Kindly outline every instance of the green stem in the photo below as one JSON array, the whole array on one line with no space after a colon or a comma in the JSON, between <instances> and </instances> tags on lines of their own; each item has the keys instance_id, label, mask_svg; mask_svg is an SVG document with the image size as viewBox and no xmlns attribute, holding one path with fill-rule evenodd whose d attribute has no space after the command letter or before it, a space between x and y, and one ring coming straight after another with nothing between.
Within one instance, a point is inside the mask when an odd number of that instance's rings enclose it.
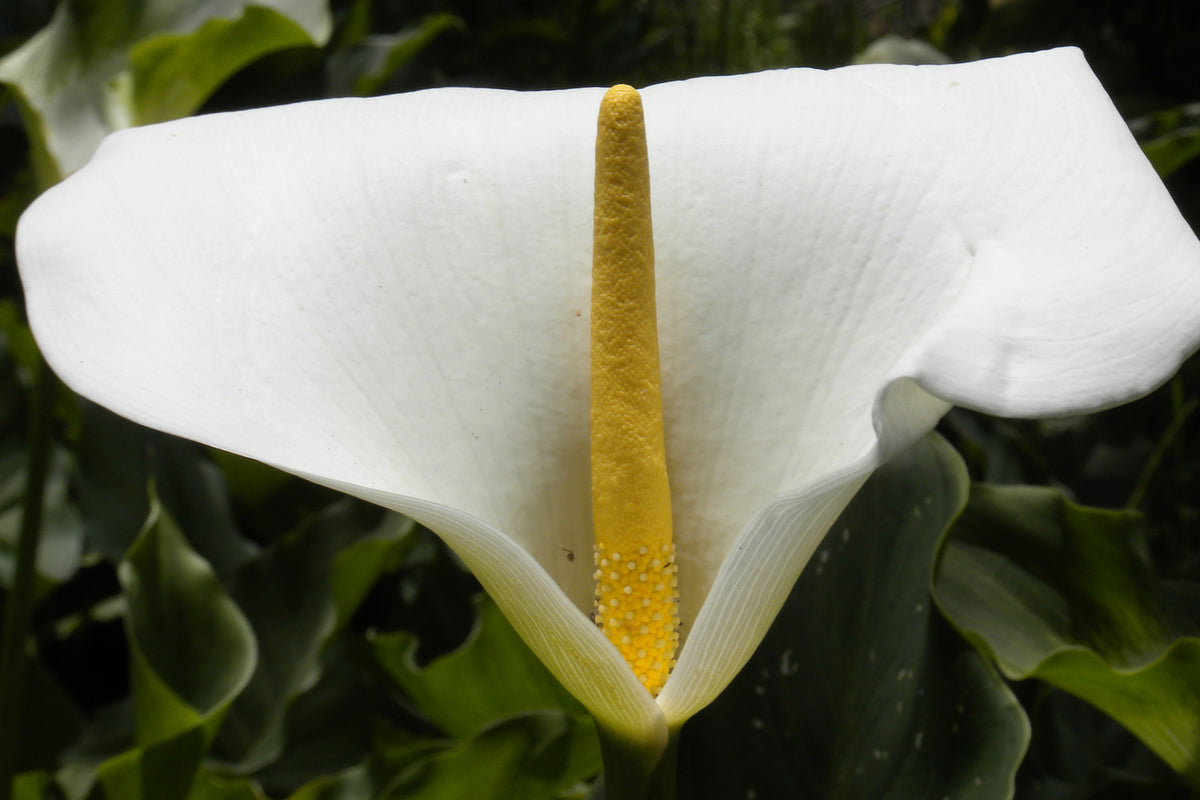
<instances>
[{"instance_id":1,"label":"green stem","mask_svg":"<svg viewBox=\"0 0 1200 800\"><path fill-rule=\"evenodd\" d=\"M677 760L679 729L670 732L666 749L656 764L650 776L648 797L652 800L676 800Z\"/></svg>"},{"instance_id":2,"label":"green stem","mask_svg":"<svg viewBox=\"0 0 1200 800\"><path fill-rule=\"evenodd\" d=\"M25 646L29 631L36 571L36 560L51 442L51 420L56 377L44 361L40 361L31 396L27 475L12 584L7 598L0 650L0 720L5 721L0 727L0 800L9 800L12 794L23 727L20 721L24 696Z\"/></svg>"},{"instance_id":3,"label":"green stem","mask_svg":"<svg viewBox=\"0 0 1200 800\"><path fill-rule=\"evenodd\" d=\"M589 795L589 800L676 800L676 759L678 731L672 732L664 750L657 746L647 747L644 743L632 742L610 733L598 726L604 773Z\"/></svg>"}]
</instances>

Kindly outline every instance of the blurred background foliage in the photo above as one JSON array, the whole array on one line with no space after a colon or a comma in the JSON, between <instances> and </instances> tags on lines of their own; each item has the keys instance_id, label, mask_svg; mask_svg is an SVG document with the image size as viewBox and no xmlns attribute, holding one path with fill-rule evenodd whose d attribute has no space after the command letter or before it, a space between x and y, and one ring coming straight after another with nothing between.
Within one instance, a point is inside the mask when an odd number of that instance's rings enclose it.
<instances>
[{"instance_id":1,"label":"blurred background foliage","mask_svg":"<svg viewBox=\"0 0 1200 800\"><path fill-rule=\"evenodd\" d=\"M137 427L59 390L32 624L34 647L20 741L18 797L356 798L361 797L583 797L600 764L587 717L532 658L437 537L397 517L255 464ZM453 85L531 89L652 82L793 66L835 67L861 60L962 61L1060 45L1080 46L1195 229L1200 229L1200 5L1191 0L543 0L332 0L325 43L264 51L216 84L201 113L343 95L369 95ZM1196 619L1200 584L1200 365L1194 358L1163 388L1143 400L1095 416L1049 421L1002 421L955 409L939 428L977 482L1047 486L1084 505L1138 513L1100 519L1134 538L1125 552L1146 555L1131 582L1154 582L1153 601L1178 603L1177 620ZM978 719L1004 720L1006 763L988 762L997 780L954 796L1009 797L1005 773L1021 765L1014 789L1020 798L1185 798L1196 791L1114 721L1047 681L1011 684L1034 730L1027 751L1004 689L992 688ZM780 710L769 747L724 751L721 739L763 721L754 699L805 655L795 633L816 590L801 585L796 602L729 694L696 720L679 757L698 777L681 783L681 797L824 797L855 796L830 763L813 767L798 748L813 737L812 720ZM0 94L0 581L7 601L23 486L30 392L38 356L24 321L12 243L19 214L48 181L30 154L37 144L12 84ZM180 621L154 621L161 607L224 609L192 633L203 642L223 642L228 664L205 675L188 668L205 653L158 646L159 633ZM0 56L13 52L56 18L51 0L6 0L0 4ZM68 7L99 30L114 30L160 2L77 0ZM971 698L992 674L980 661L965 672L930 669L906 699L949 684ZM957 665L964 656L941 618L930 618L925 646ZM967 637L1014 679L999 645L979 631ZM198 699L177 707L153 692L158 679ZM930 529L914 575L928 570L943 529ZM866 559L872 554L842 547L833 557ZM165 581L174 569L194 576L190 583ZM164 763L183 779L175 785L161 775ZM946 611L965 598L938 595ZM741 784L748 765L761 782Z\"/></svg>"}]
</instances>

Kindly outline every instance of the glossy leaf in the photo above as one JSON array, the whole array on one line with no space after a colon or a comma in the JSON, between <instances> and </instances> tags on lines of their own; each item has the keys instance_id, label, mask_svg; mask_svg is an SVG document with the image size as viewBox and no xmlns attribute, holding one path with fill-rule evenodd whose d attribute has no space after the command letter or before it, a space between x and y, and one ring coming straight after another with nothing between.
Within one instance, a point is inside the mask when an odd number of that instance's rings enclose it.
<instances>
[{"instance_id":1,"label":"glossy leaf","mask_svg":"<svg viewBox=\"0 0 1200 800\"><path fill-rule=\"evenodd\" d=\"M287 710L283 733L286 746L282 753L266 767L253 773L255 778L271 797L282 797L302 786L323 776L336 774L368 761L376 746L374 741L387 720L402 716L403 710L394 692L378 679L378 671L363 667L370 662L358 645L339 637L324 655L321 673L316 685L292 699Z\"/></svg>"},{"instance_id":2,"label":"glossy leaf","mask_svg":"<svg viewBox=\"0 0 1200 800\"><path fill-rule=\"evenodd\" d=\"M372 542L395 546L401 544L413 524L409 520L351 501L342 501L247 564L238 572L232 594L254 630L259 651L254 676L234 703L217 743L223 758L236 761L241 769L253 769L276 757L282 748L285 716L292 699L317 683L322 667L322 655L329 640L344 621L346 613L338 607L333 575L345 551L358 542ZM362 595L378 574L364 572L356 582L342 570L338 570L340 593Z\"/></svg>"},{"instance_id":3,"label":"glossy leaf","mask_svg":"<svg viewBox=\"0 0 1200 800\"><path fill-rule=\"evenodd\" d=\"M169 800L187 797L194 775L231 701L249 681L257 653L252 631L207 564L191 550L173 522L157 507L119 569L128 610L127 626L131 652L137 747L105 762L98 772L107 798Z\"/></svg>"},{"instance_id":4,"label":"glossy leaf","mask_svg":"<svg viewBox=\"0 0 1200 800\"><path fill-rule=\"evenodd\" d=\"M187 800L267 800L265 796L254 782L246 779L222 776L210 770L202 768L197 773Z\"/></svg>"},{"instance_id":5,"label":"glossy leaf","mask_svg":"<svg viewBox=\"0 0 1200 800\"><path fill-rule=\"evenodd\" d=\"M583 708L554 678L524 643L491 600L481 596L478 602L478 615L475 627L468 639L459 649L421 667L416 664L417 640L413 635L403 632L379 635L372 642L378 659L389 675L404 689L420 712L452 737L461 739L472 735L482 726L497 719L533 709L559 707L583 715Z\"/></svg>"},{"instance_id":6,"label":"glossy leaf","mask_svg":"<svg viewBox=\"0 0 1200 800\"><path fill-rule=\"evenodd\" d=\"M1174 613L1148 559L1142 522L1136 514L1084 508L1071 503L1059 492L1044 488L979 486L972 490L971 501L945 541L935 585L936 600L951 621L1011 679L1038 678L1090 702L1118 720L1190 782L1200 787L1200 639L1189 634L1193 628Z\"/></svg>"},{"instance_id":7,"label":"glossy leaf","mask_svg":"<svg viewBox=\"0 0 1200 800\"><path fill-rule=\"evenodd\" d=\"M83 551L83 525L77 506L67 492L74 465L66 450L56 449L52 455L44 496L43 523L37 556L37 572L44 588L60 583L70 577L79 566ZM0 586L8 587L13 567L13 554L22 514L21 501L26 483L27 465L23 448L14 447L0 453Z\"/></svg>"},{"instance_id":8,"label":"glossy leaf","mask_svg":"<svg viewBox=\"0 0 1200 800\"><path fill-rule=\"evenodd\" d=\"M762 646L726 693L683 729L680 750L681 797L702 799L739 797L824 799L1011 798L1015 774L1028 742L1028 722L1015 699L989 665L956 637L938 616L928 594L936 543L967 497L967 476L959 456L940 438L928 437L874 474L846 509L794 589Z\"/></svg>"},{"instance_id":9,"label":"glossy leaf","mask_svg":"<svg viewBox=\"0 0 1200 800\"><path fill-rule=\"evenodd\" d=\"M41 183L46 186L82 167L106 133L125 127L177 118L194 112L231 74L262 55L288 47L322 44L329 34L330 21L324 0L115 0L103 3L78 1L60 3L50 24L0 63L0 81L12 85L23 111Z\"/></svg>"},{"instance_id":10,"label":"glossy leaf","mask_svg":"<svg viewBox=\"0 0 1200 800\"><path fill-rule=\"evenodd\" d=\"M1027 707L1034 727L1031 749L1018 776L1018 797L1023 800L1185 800L1194 796L1183 780L1121 725L1092 706L1062 691L1026 684L1024 693L1029 700Z\"/></svg>"},{"instance_id":11,"label":"glossy leaf","mask_svg":"<svg viewBox=\"0 0 1200 800\"><path fill-rule=\"evenodd\" d=\"M230 579L240 566L255 555L259 548L242 536L233 517L232 505L222 475L195 445L131 423L94 404L83 401L79 475L76 487L85 522L89 545L110 560L121 560L138 535L151 508L146 484L153 480L158 498L188 541L188 546L205 559L222 580Z\"/></svg>"},{"instance_id":12,"label":"glossy leaf","mask_svg":"<svg viewBox=\"0 0 1200 800\"><path fill-rule=\"evenodd\" d=\"M536 711L508 718L486 727L450 749L434 754L402 772L379 793L380 800L550 800L580 781L596 774L600 767L600 752L589 720L559 711Z\"/></svg>"},{"instance_id":13,"label":"glossy leaf","mask_svg":"<svg viewBox=\"0 0 1200 800\"><path fill-rule=\"evenodd\" d=\"M358 95L365 96L378 93L392 76L418 55L431 43L447 31L462 27L462 20L450 14L432 14L414 25L393 34L376 34L363 36L360 40L349 43L329 57L327 64L329 91L332 96Z\"/></svg>"}]
</instances>

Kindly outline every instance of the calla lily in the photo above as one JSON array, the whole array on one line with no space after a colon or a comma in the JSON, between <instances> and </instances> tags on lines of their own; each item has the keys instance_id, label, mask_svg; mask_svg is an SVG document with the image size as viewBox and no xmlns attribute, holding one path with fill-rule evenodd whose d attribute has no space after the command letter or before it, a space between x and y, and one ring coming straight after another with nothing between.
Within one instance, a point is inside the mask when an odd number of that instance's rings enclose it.
<instances>
[{"instance_id":1,"label":"calla lily","mask_svg":"<svg viewBox=\"0 0 1200 800\"><path fill-rule=\"evenodd\" d=\"M1165 380L1200 341L1200 247L1079 52L1067 49L960 65L796 70L683 81L642 90L651 179L663 416L678 569L681 644L676 666L655 698L591 620L593 577L589 482L589 339L594 151L601 89L530 93L449 88L366 100L333 100L185 120L113 134L85 168L37 201L19 223L18 258L34 332L52 366L73 389L141 423L254 458L409 515L438 533L474 572L536 654L612 735L651 750L718 694L750 656L824 533L873 469L930 429L953 403L1008 417L1057 415L1105 408L1143 394Z\"/></svg>"}]
</instances>

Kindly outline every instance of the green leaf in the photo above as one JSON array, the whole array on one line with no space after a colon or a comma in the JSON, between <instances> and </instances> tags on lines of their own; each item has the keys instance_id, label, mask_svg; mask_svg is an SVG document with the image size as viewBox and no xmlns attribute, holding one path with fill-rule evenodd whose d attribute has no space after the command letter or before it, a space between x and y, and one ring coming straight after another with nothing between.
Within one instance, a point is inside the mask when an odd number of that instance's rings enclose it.
<instances>
[{"instance_id":1,"label":"green leaf","mask_svg":"<svg viewBox=\"0 0 1200 800\"><path fill-rule=\"evenodd\" d=\"M265 796L252 781L242 778L236 778L219 775L202 767L196 774L187 800L265 800Z\"/></svg>"},{"instance_id":2,"label":"green leaf","mask_svg":"<svg viewBox=\"0 0 1200 800\"><path fill-rule=\"evenodd\" d=\"M40 658L31 658L28 664L22 703L22 717L29 722L23 730L17 766L19 770L52 769L58 765L65 751L79 741L83 734L85 721L84 716Z\"/></svg>"},{"instance_id":3,"label":"green leaf","mask_svg":"<svg viewBox=\"0 0 1200 800\"><path fill-rule=\"evenodd\" d=\"M256 772L254 777L271 797L285 796L306 784L327 775L338 774L366 761L374 749L373 742L385 720L405 717L403 708L369 663L369 656L360 640L348 636L336 638L324 656L320 678L315 686L296 697L287 710L284 737L287 746L277 759L264 769Z\"/></svg>"},{"instance_id":4,"label":"green leaf","mask_svg":"<svg viewBox=\"0 0 1200 800\"><path fill-rule=\"evenodd\" d=\"M452 14L431 14L417 24L394 34L368 35L341 48L330 57L327 63L329 93L334 96L352 95L365 96L377 93L394 74L410 62L443 33L451 29L463 29L463 22Z\"/></svg>"},{"instance_id":5,"label":"green leaf","mask_svg":"<svg viewBox=\"0 0 1200 800\"><path fill-rule=\"evenodd\" d=\"M35 375L40 354L28 324L24 318L24 313L13 298L0 299L0 332L3 336L4 345L16 365L28 375ZM15 218L13 232L15 236Z\"/></svg>"},{"instance_id":6,"label":"green leaf","mask_svg":"<svg viewBox=\"0 0 1200 800\"><path fill-rule=\"evenodd\" d=\"M119 573L128 609L127 621L138 746L105 762L99 769L99 779L108 798L170 800L186 798L196 772L231 701L249 681L256 660L253 632L206 562L188 547L185 538L156 503L148 523L120 565Z\"/></svg>"},{"instance_id":7,"label":"green leaf","mask_svg":"<svg viewBox=\"0 0 1200 800\"><path fill-rule=\"evenodd\" d=\"M277 756L282 749L285 717L292 699L318 682L322 668L322 655L330 638L342 627L353 607L339 608L333 575L338 574L338 592L361 600L379 573L364 571L347 574L342 557L357 544L368 546L377 558L376 565L388 561L378 548L400 552L413 525L412 521L357 501L341 500L306 526L277 542L270 549L243 566L237 575L232 593L254 629L259 647L257 667L249 684L233 704L216 745L223 759L236 762L239 770L258 769Z\"/></svg>"},{"instance_id":8,"label":"green leaf","mask_svg":"<svg viewBox=\"0 0 1200 800\"><path fill-rule=\"evenodd\" d=\"M344 627L382 574L398 569L417 541L413 534L416 524L397 516L391 516L371 536L360 539L339 552L332 560L330 576L331 592L337 615L335 626L338 630Z\"/></svg>"},{"instance_id":9,"label":"green leaf","mask_svg":"<svg viewBox=\"0 0 1200 800\"><path fill-rule=\"evenodd\" d=\"M1191 130L1187 131L1176 131L1143 143L1141 148L1160 176L1166 178L1200 155L1200 131Z\"/></svg>"},{"instance_id":10,"label":"green leaf","mask_svg":"<svg viewBox=\"0 0 1200 800\"><path fill-rule=\"evenodd\" d=\"M13 800L44 800L47 791L52 784L50 775L42 771L31 771L17 775L13 782Z\"/></svg>"},{"instance_id":11,"label":"green leaf","mask_svg":"<svg viewBox=\"0 0 1200 800\"><path fill-rule=\"evenodd\" d=\"M1044 488L979 486L972 490L971 501L945 541L935 584L936 601L950 620L1011 679L1035 677L1082 698L1118 720L1192 784L1200 787L1200 639L1183 634L1191 628L1173 614L1148 558L1141 519L1137 514L1084 508L1070 502L1058 492Z\"/></svg>"},{"instance_id":12,"label":"green leaf","mask_svg":"<svg viewBox=\"0 0 1200 800\"><path fill-rule=\"evenodd\" d=\"M39 183L45 188L85 164L105 134L124 127L176 118L194 112L230 75L261 56L289 47L321 44L328 38L331 22L323 0L69 0L61 3L48 26L0 62L0 81L10 84L16 94L29 132Z\"/></svg>"},{"instance_id":13,"label":"green leaf","mask_svg":"<svg viewBox=\"0 0 1200 800\"><path fill-rule=\"evenodd\" d=\"M808 565L759 650L725 693L681 730L679 762L680 797L910 800L914 798L1011 798L1015 775L1028 741L1028 720L1000 677L950 630L933 608L928 588L937 542L967 498L967 477L961 459L942 439L931 435L879 470L852 501Z\"/></svg>"},{"instance_id":14,"label":"green leaf","mask_svg":"<svg viewBox=\"0 0 1200 800\"><path fill-rule=\"evenodd\" d=\"M39 590L39 594L51 586L67 580L79 568L83 551L84 528L79 512L69 496L69 482L74 464L67 450L54 448L44 494L43 520L37 551L37 574L43 585ZM13 551L16 543L23 510L21 503L27 476L26 458L19 449L0 453L0 586L8 586L13 569Z\"/></svg>"},{"instance_id":15,"label":"green leaf","mask_svg":"<svg viewBox=\"0 0 1200 800\"><path fill-rule=\"evenodd\" d=\"M1122 726L1095 708L1067 693L1044 686L1029 684L1031 699L1027 705L1033 725L1032 746L1019 774L1018 795L1022 800L1152 800L1182 800L1193 796L1182 779Z\"/></svg>"},{"instance_id":16,"label":"green leaf","mask_svg":"<svg viewBox=\"0 0 1200 800\"><path fill-rule=\"evenodd\" d=\"M356 766L334 776L324 776L305 785L289 796L288 800L374 800L375 788L367 768L363 766Z\"/></svg>"},{"instance_id":17,"label":"green leaf","mask_svg":"<svg viewBox=\"0 0 1200 800\"><path fill-rule=\"evenodd\" d=\"M574 785L596 774L601 767L599 747L589 718L558 711L535 711L497 721L450 749L430 755L402 772L378 795L381 800L550 800Z\"/></svg>"},{"instance_id":18,"label":"green leaf","mask_svg":"<svg viewBox=\"0 0 1200 800\"><path fill-rule=\"evenodd\" d=\"M145 486L152 479L160 500L188 540L188 544L226 581L259 550L240 534L221 471L204 457L204 451L194 444L141 426L85 400L82 404L82 433L79 450L80 473L76 488L87 527L87 538L92 547L114 561L122 558L140 531L151 509Z\"/></svg>"},{"instance_id":19,"label":"green leaf","mask_svg":"<svg viewBox=\"0 0 1200 800\"><path fill-rule=\"evenodd\" d=\"M418 640L412 633L403 632L378 635L371 641L379 662L393 679L404 689L420 712L450 736L462 739L474 734L480 727L497 719L533 709L560 708L584 715L583 709L546 669L518 636L491 600L481 594L477 600L477 619L474 629L461 647L421 668L416 663Z\"/></svg>"}]
</instances>

